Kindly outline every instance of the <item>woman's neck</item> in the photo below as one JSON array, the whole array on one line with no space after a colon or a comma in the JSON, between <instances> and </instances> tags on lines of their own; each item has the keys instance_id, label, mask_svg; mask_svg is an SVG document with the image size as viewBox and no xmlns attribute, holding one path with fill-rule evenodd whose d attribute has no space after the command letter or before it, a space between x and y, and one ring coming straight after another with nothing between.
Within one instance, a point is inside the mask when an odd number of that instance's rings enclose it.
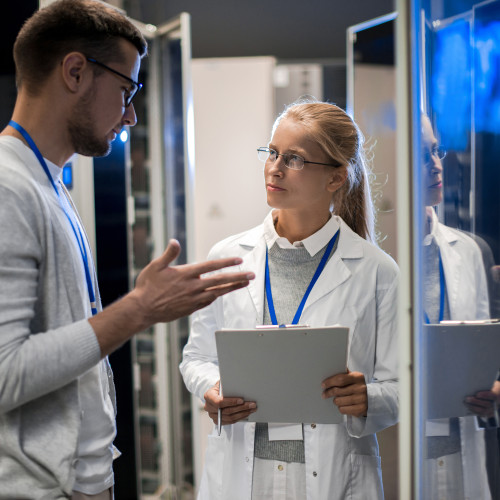
<instances>
[{"instance_id":1,"label":"woman's neck","mask_svg":"<svg viewBox=\"0 0 500 500\"><path fill-rule=\"evenodd\" d=\"M274 216L274 223L276 231L280 237L284 237L292 243L303 240L315 233L327 223L331 216L330 212L318 214L308 214L298 213L285 210L277 210Z\"/></svg>"},{"instance_id":2,"label":"woman's neck","mask_svg":"<svg viewBox=\"0 0 500 500\"><path fill-rule=\"evenodd\" d=\"M430 234L431 230L432 218L433 207L428 206L426 208L425 206L424 221L424 236Z\"/></svg>"}]
</instances>

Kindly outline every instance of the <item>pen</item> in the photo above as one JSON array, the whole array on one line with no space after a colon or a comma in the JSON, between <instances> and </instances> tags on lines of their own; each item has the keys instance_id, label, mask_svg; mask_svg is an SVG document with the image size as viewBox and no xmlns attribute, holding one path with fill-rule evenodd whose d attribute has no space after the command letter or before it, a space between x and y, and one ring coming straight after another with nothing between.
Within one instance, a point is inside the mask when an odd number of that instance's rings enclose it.
<instances>
[{"instance_id":1,"label":"pen","mask_svg":"<svg viewBox=\"0 0 500 500\"><path fill-rule=\"evenodd\" d=\"M221 434L222 426L222 410L220 406L218 409L218 421L217 426L218 436L222 435ZM220 380L219 385L219 395L222 396L222 384Z\"/></svg>"}]
</instances>

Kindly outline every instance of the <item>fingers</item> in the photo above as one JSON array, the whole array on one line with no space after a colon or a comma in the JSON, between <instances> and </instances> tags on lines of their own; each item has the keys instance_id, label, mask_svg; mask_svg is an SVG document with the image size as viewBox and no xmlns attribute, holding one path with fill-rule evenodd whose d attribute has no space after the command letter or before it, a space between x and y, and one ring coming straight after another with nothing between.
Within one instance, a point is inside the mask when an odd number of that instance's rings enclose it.
<instances>
[{"instance_id":1,"label":"fingers","mask_svg":"<svg viewBox=\"0 0 500 500\"><path fill-rule=\"evenodd\" d=\"M180 253L181 249L180 243L175 239L170 239L166 249L162 255L156 261L163 266L168 266L177 258Z\"/></svg>"},{"instance_id":2,"label":"fingers","mask_svg":"<svg viewBox=\"0 0 500 500\"><path fill-rule=\"evenodd\" d=\"M348 415L358 417L366 417L367 413L367 405L363 404L358 404L360 405L347 405L341 406L337 405L340 413L344 415Z\"/></svg>"},{"instance_id":3,"label":"fingers","mask_svg":"<svg viewBox=\"0 0 500 500\"><path fill-rule=\"evenodd\" d=\"M342 414L350 415L359 417L366 416L368 408L368 400L366 383L363 374L359 372L347 372L349 373L335 375L324 380L322 384L323 391L322 396L323 399L334 398L333 402Z\"/></svg>"},{"instance_id":4,"label":"fingers","mask_svg":"<svg viewBox=\"0 0 500 500\"><path fill-rule=\"evenodd\" d=\"M244 402L243 404L235 406L226 407L221 409L221 415L222 425L229 425L248 418L251 414L255 412L257 408L255 402ZM218 422L218 411L210 411L209 414L210 417L216 425Z\"/></svg>"},{"instance_id":5,"label":"fingers","mask_svg":"<svg viewBox=\"0 0 500 500\"><path fill-rule=\"evenodd\" d=\"M490 401L495 401L497 398L495 393L491 391L487 390L489 391L480 391L475 394L474 398Z\"/></svg>"},{"instance_id":6,"label":"fingers","mask_svg":"<svg viewBox=\"0 0 500 500\"><path fill-rule=\"evenodd\" d=\"M232 279L233 281L205 288L205 281L209 280L201 278L199 284L201 288L197 291L195 291L197 299L197 304L194 310L199 309L207 306L219 297L236 290L246 287L249 283L249 279L254 279L255 275L252 273L237 273L216 281L221 282L225 282Z\"/></svg>"},{"instance_id":7,"label":"fingers","mask_svg":"<svg viewBox=\"0 0 500 500\"><path fill-rule=\"evenodd\" d=\"M190 272L193 277L198 276L215 271L228 267L236 266L243 262L241 258L223 258L225 259L220 259L202 262L188 265L190 268Z\"/></svg>"},{"instance_id":8,"label":"fingers","mask_svg":"<svg viewBox=\"0 0 500 500\"><path fill-rule=\"evenodd\" d=\"M204 277L200 279L201 282L204 289L208 290L215 289L223 285L238 282L248 281L255 278L255 274L252 272L244 272L230 273L222 273L208 277Z\"/></svg>"},{"instance_id":9,"label":"fingers","mask_svg":"<svg viewBox=\"0 0 500 500\"><path fill-rule=\"evenodd\" d=\"M465 406L472 412L477 415L485 417L490 417L494 415L496 407L496 399L494 394L489 391L480 391L474 396L466 397L464 401Z\"/></svg>"},{"instance_id":10,"label":"fingers","mask_svg":"<svg viewBox=\"0 0 500 500\"><path fill-rule=\"evenodd\" d=\"M349 372L335 375L326 379L322 383L322 387L325 391L329 389L336 388L341 392L336 392L335 395L341 395L345 394L341 390L341 388L348 387L352 385L358 385L366 387L364 376L361 372Z\"/></svg>"}]
</instances>

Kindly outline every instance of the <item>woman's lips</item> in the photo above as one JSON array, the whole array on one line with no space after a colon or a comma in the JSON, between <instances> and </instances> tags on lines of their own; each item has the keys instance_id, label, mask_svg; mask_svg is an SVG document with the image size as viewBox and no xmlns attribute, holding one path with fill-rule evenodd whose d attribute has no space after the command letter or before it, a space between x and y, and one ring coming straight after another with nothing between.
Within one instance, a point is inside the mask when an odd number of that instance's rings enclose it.
<instances>
[{"instance_id":1,"label":"woman's lips","mask_svg":"<svg viewBox=\"0 0 500 500\"><path fill-rule=\"evenodd\" d=\"M270 191L276 191L274 192L280 191L284 191L286 190L278 186L271 184L267 184L267 190Z\"/></svg>"},{"instance_id":2,"label":"woman's lips","mask_svg":"<svg viewBox=\"0 0 500 500\"><path fill-rule=\"evenodd\" d=\"M440 181L436 183L428 187L431 188L442 188L442 181Z\"/></svg>"}]
</instances>

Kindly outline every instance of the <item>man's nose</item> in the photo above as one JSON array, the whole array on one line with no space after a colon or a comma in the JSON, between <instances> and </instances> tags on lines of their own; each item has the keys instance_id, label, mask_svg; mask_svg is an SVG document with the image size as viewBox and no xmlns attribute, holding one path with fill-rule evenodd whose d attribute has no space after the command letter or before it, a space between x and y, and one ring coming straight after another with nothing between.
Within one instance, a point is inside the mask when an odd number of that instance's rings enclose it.
<instances>
[{"instance_id":1,"label":"man's nose","mask_svg":"<svg viewBox=\"0 0 500 500\"><path fill-rule=\"evenodd\" d=\"M132 104L131 102L129 106L125 108L125 111L123 115L123 120L124 124L130 126L134 126L137 122L137 117L135 111L135 109L133 103Z\"/></svg>"}]
</instances>

